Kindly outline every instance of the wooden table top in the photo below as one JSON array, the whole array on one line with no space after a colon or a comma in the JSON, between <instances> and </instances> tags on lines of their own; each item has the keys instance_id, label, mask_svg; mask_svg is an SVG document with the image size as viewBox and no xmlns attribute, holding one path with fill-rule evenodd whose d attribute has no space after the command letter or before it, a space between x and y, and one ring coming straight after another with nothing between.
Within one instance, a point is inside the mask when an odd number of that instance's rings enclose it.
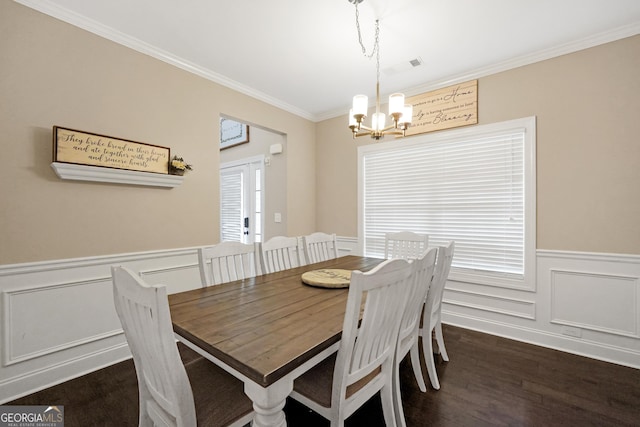
<instances>
[{"instance_id":1,"label":"wooden table top","mask_svg":"<svg viewBox=\"0 0 640 427\"><path fill-rule=\"evenodd\" d=\"M309 286L302 282L301 275L305 272L321 268L333 268L368 271L384 260L354 256L346 256L332 260L247 279L169 295L169 302L174 331L257 383L265 387L273 383L322 351L340 340L349 289L326 289Z\"/></svg>"}]
</instances>

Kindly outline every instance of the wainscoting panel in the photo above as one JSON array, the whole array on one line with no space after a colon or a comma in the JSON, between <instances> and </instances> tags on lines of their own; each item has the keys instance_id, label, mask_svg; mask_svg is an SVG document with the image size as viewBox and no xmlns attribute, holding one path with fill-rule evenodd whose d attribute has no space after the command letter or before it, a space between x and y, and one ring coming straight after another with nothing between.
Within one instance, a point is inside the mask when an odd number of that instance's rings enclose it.
<instances>
[{"instance_id":1,"label":"wainscoting panel","mask_svg":"<svg viewBox=\"0 0 640 427\"><path fill-rule=\"evenodd\" d=\"M577 327L607 333L639 338L638 328L640 287L638 278L618 275L597 274L574 271L551 270L551 322L557 324Z\"/></svg>"},{"instance_id":2,"label":"wainscoting panel","mask_svg":"<svg viewBox=\"0 0 640 427\"><path fill-rule=\"evenodd\" d=\"M121 327L112 303L111 277L98 277L94 279L33 287L4 292L4 302L3 331L5 355L4 364L9 365L101 339L121 333ZM78 319L88 319L79 322Z\"/></svg>"},{"instance_id":3,"label":"wainscoting panel","mask_svg":"<svg viewBox=\"0 0 640 427\"><path fill-rule=\"evenodd\" d=\"M508 316L518 317L526 319L535 320L535 302L524 299L516 298L495 294L488 294L480 292L453 288L454 283L450 283L445 292L443 299L448 306L457 306L471 308L482 311L496 313Z\"/></svg>"},{"instance_id":4,"label":"wainscoting panel","mask_svg":"<svg viewBox=\"0 0 640 427\"><path fill-rule=\"evenodd\" d=\"M175 293L193 289L196 284L201 285L201 280L198 263L191 264L178 265L162 268L158 268L138 271L140 275L147 283L154 284L162 284L171 283L171 293Z\"/></svg>"},{"instance_id":5,"label":"wainscoting panel","mask_svg":"<svg viewBox=\"0 0 640 427\"><path fill-rule=\"evenodd\" d=\"M537 280L535 292L519 295L496 288L490 289L477 285L448 282L444 295L443 322L467 328L628 366L640 368L640 256L619 254L601 254L574 252L537 250ZM528 317L522 313L533 314Z\"/></svg>"},{"instance_id":6,"label":"wainscoting panel","mask_svg":"<svg viewBox=\"0 0 640 427\"><path fill-rule=\"evenodd\" d=\"M0 329L1 356L0 377L0 404L130 357L130 353L114 308L110 267L114 265L122 265L141 275L150 284L166 284L169 294L200 287L200 281L196 248L179 249L76 259L0 266L0 292L2 310Z\"/></svg>"},{"instance_id":7,"label":"wainscoting panel","mask_svg":"<svg viewBox=\"0 0 640 427\"><path fill-rule=\"evenodd\" d=\"M360 255L358 247L358 239L356 238L337 236L338 255L339 257L343 256L352 255Z\"/></svg>"},{"instance_id":8,"label":"wainscoting panel","mask_svg":"<svg viewBox=\"0 0 640 427\"><path fill-rule=\"evenodd\" d=\"M110 265L123 265L138 273L148 282L165 284L171 293L200 287L196 247L161 251L0 266L0 293L2 312L0 319L1 364L0 369L0 404L131 357L113 307ZM633 367L640 369L640 256L537 250L537 283L534 291L450 281L444 295L443 321L450 324ZM359 254L358 239L338 236L339 256Z\"/></svg>"}]
</instances>

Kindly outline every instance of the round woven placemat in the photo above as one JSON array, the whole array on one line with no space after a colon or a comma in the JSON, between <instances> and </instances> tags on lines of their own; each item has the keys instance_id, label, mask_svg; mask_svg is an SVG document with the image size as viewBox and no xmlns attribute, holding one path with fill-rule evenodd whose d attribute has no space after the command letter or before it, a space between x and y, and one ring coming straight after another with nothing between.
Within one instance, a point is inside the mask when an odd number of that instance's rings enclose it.
<instances>
[{"instance_id":1,"label":"round woven placemat","mask_svg":"<svg viewBox=\"0 0 640 427\"><path fill-rule=\"evenodd\" d=\"M302 280L305 284L316 287L331 288L345 288L349 286L351 274L351 270L337 269L321 269L317 270L309 271L302 274Z\"/></svg>"}]
</instances>

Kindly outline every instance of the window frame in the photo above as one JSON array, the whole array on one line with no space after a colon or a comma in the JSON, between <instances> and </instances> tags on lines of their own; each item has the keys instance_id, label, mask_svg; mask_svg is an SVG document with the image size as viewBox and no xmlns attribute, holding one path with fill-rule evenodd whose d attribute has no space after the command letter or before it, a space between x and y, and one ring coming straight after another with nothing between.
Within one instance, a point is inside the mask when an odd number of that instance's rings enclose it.
<instances>
[{"instance_id":1,"label":"window frame","mask_svg":"<svg viewBox=\"0 0 640 427\"><path fill-rule=\"evenodd\" d=\"M498 273L494 274L466 269L452 268L449 276L449 280L474 284L493 286L535 292L536 288L536 116L523 118L483 125L477 125L434 133L425 134L374 144L360 145L358 149L358 252L365 255L364 238L364 158L367 153L431 143L453 141L460 139L479 138L485 138L492 135L512 131L524 131L524 171L524 273L522 278L511 275Z\"/></svg>"}]
</instances>

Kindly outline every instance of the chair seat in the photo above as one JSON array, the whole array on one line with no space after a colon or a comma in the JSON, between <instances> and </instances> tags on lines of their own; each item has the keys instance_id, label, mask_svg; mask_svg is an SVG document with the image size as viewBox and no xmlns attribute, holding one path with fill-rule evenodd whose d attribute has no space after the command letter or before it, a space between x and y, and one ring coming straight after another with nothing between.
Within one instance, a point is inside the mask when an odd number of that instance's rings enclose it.
<instances>
[{"instance_id":1,"label":"chair seat","mask_svg":"<svg viewBox=\"0 0 640 427\"><path fill-rule=\"evenodd\" d=\"M244 394L242 382L208 360L203 358L199 358L186 363L185 367L193 392L198 425L205 426L228 426L253 412L252 401ZM211 393L212 387L215 387L215 399Z\"/></svg>"},{"instance_id":2,"label":"chair seat","mask_svg":"<svg viewBox=\"0 0 640 427\"><path fill-rule=\"evenodd\" d=\"M332 383L337 353L335 353L299 377L294 382L294 390L303 396L326 408L331 406ZM347 399L361 389L380 373L382 369L378 368L357 382L347 387L346 394Z\"/></svg>"}]
</instances>

